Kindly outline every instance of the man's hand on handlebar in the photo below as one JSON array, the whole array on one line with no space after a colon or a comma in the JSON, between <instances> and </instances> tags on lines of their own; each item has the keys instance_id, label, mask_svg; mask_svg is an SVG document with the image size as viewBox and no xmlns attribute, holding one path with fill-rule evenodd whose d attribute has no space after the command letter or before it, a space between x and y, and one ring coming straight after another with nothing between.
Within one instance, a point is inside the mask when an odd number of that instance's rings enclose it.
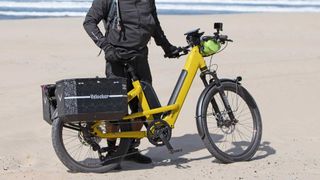
<instances>
[{"instance_id":1,"label":"man's hand on handlebar","mask_svg":"<svg viewBox=\"0 0 320 180\"><path fill-rule=\"evenodd\" d=\"M166 58L178 58L184 55L188 54L189 50L187 49L190 47L186 46L188 47L175 47L174 51L173 51L169 54L167 53L163 56Z\"/></svg>"},{"instance_id":2,"label":"man's hand on handlebar","mask_svg":"<svg viewBox=\"0 0 320 180\"><path fill-rule=\"evenodd\" d=\"M176 46L172 46L168 48L165 52L165 53L164 57L169 58L177 58L179 54L179 48L176 47Z\"/></svg>"}]
</instances>

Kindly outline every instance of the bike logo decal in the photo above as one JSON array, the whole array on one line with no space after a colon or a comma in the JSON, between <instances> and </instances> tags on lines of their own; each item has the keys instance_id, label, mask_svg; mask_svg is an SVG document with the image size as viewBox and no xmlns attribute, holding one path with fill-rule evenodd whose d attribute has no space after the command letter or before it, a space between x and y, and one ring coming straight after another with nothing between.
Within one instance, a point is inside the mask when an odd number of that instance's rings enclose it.
<instances>
[{"instance_id":1,"label":"bike logo decal","mask_svg":"<svg viewBox=\"0 0 320 180\"><path fill-rule=\"evenodd\" d=\"M96 94L92 94L89 96L76 96L64 97L64 99L95 99L93 100L102 99L117 98L123 97L127 97L127 95L105 95L101 94L101 95Z\"/></svg>"}]
</instances>

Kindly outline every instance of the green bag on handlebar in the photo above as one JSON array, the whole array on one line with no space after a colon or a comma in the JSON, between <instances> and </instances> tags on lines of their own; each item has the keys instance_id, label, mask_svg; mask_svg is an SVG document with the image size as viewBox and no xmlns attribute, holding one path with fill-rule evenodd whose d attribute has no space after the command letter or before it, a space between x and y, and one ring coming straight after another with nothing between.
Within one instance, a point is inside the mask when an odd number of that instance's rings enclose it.
<instances>
[{"instance_id":1,"label":"green bag on handlebar","mask_svg":"<svg viewBox=\"0 0 320 180\"><path fill-rule=\"evenodd\" d=\"M206 40L208 41L203 41L201 44L200 51L202 55L203 56L205 57L210 56L216 53L220 50L221 46L220 43L214 40Z\"/></svg>"}]
</instances>

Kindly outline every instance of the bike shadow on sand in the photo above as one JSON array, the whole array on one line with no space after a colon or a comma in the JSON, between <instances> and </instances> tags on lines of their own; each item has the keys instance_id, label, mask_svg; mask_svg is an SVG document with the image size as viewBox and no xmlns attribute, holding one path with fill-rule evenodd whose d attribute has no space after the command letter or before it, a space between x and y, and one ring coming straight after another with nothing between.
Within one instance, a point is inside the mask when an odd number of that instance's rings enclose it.
<instances>
[{"instance_id":1,"label":"bike shadow on sand","mask_svg":"<svg viewBox=\"0 0 320 180\"><path fill-rule=\"evenodd\" d=\"M149 169L160 166L174 166L178 169L183 169L192 168L189 164L190 162L208 159L212 159L212 163L221 163L215 159L207 150L202 141L198 134L187 134L180 137L172 137L170 142L175 149L182 149L182 151L174 154L170 154L165 146L159 147L151 147L147 148L145 155L151 157L154 163L148 164L138 164L133 162L125 161L122 162L122 171L138 170ZM264 141L261 144L256 154L251 160L256 160L263 159L267 157L276 153L276 150L269 145L272 143ZM247 146L248 142L238 142L235 147ZM192 153L201 150L206 150L206 151L199 153L201 155L199 157L195 157ZM237 148L229 150L236 152ZM217 139L221 139L223 137L217 137ZM191 157L186 157L186 155L191 155Z\"/></svg>"}]
</instances>

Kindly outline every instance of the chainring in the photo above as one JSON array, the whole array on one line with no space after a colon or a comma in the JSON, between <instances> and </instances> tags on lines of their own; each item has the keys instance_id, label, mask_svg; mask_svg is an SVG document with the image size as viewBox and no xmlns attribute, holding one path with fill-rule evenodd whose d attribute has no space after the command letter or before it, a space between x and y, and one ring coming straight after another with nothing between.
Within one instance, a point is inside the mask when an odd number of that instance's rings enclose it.
<instances>
[{"instance_id":1,"label":"chainring","mask_svg":"<svg viewBox=\"0 0 320 180\"><path fill-rule=\"evenodd\" d=\"M160 136L162 134L164 138L168 141L170 141L172 133L172 129L166 121L162 120L154 120L148 125L147 132L147 137L150 143L156 146L161 146L165 145Z\"/></svg>"}]
</instances>

